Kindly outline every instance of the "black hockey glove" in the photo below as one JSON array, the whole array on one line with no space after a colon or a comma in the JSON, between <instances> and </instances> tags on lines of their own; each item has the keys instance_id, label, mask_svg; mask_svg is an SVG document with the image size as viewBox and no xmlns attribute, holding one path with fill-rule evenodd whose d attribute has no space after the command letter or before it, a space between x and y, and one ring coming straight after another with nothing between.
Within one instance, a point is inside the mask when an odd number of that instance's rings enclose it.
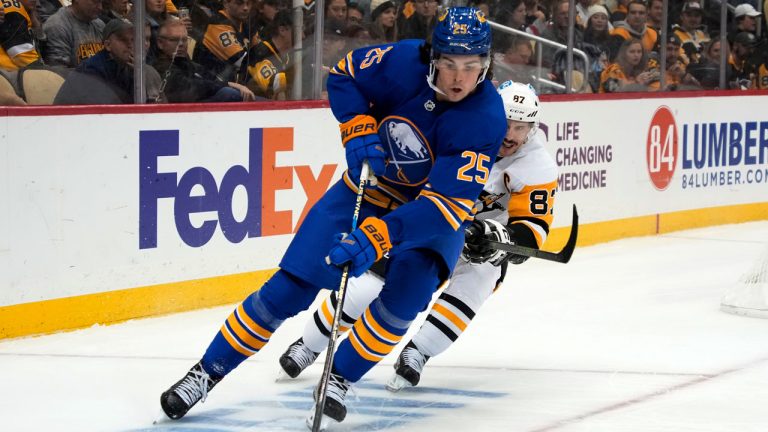
<instances>
[{"instance_id":1,"label":"black hockey glove","mask_svg":"<svg viewBox=\"0 0 768 432\"><path fill-rule=\"evenodd\" d=\"M462 258L474 266L488 262L497 267L507 259L508 252L496 249L489 245L487 241L493 241L513 244L508 229L501 223L492 219L476 220L465 231L465 243L462 252Z\"/></svg>"}]
</instances>

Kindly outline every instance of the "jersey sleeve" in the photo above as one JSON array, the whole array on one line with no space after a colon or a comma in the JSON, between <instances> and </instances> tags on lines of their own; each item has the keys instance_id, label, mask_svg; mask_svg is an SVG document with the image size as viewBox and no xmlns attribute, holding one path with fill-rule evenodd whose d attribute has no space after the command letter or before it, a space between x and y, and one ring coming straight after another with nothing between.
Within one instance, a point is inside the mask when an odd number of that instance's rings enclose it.
<instances>
[{"instance_id":1,"label":"jersey sleeve","mask_svg":"<svg viewBox=\"0 0 768 432\"><path fill-rule=\"evenodd\" d=\"M399 43L365 47L348 52L330 71L327 83L327 87L331 109L339 122L343 123L360 114L369 114L372 105L387 99L388 93L395 92L400 85L393 77L402 76L402 71L400 67L412 69L417 58L412 57L412 45Z\"/></svg>"},{"instance_id":2,"label":"jersey sleeve","mask_svg":"<svg viewBox=\"0 0 768 432\"><path fill-rule=\"evenodd\" d=\"M0 43L11 61L17 67L23 67L36 61L39 57L33 42L32 37L29 31L27 17L17 7L6 8L6 14L4 20L0 26Z\"/></svg>"}]
</instances>

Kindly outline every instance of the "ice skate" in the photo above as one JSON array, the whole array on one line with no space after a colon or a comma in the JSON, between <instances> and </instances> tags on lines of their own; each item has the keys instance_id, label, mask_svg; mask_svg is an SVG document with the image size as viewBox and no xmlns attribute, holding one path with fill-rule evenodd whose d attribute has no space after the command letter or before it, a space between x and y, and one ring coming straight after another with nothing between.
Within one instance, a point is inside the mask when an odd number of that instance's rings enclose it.
<instances>
[{"instance_id":1,"label":"ice skate","mask_svg":"<svg viewBox=\"0 0 768 432\"><path fill-rule=\"evenodd\" d=\"M205 401L208 393L221 379L212 379L202 367L201 363L197 363L183 378L172 386L161 395L161 406L166 415L170 418L175 420L183 417L189 410L193 406L199 401Z\"/></svg>"},{"instance_id":2,"label":"ice skate","mask_svg":"<svg viewBox=\"0 0 768 432\"><path fill-rule=\"evenodd\" d=\"M394 366L395 370L395 375L386 383L386 389L392 392L397 392L406 387L412 387L418 385L423 368L429 357L422 354L412 342L409 342L400 354Z\"/></svg>"},{"instance_id":3,"label":"ice skate","mask_svg":"<svg viewBox=\"0 0 768 432\"><path fill-rule=\"evenodd\" d=\"M306 345L302 337L288 347L288 349L283 353L279 359L279 362L283 372L291 378L296 378L310 365L316 360L319 355L319 353L311 351ZM282 374L278 379L282 378Z\"/></svg>"},{"instance_id":4,"label":"ice skate","mask_svg":"<svg viewBox=\"0 0 768 432\"><path fill-rule=\"evenodd\" d=\"M341 422L346 418L347 410L344 401L352 382L350 382L339 375L332 372L329 378L327 387L326 398L323 413L323 417L320 424L320 430L326 430L332 424ZM314 405L306 422L309 429L313 428L315 409ZM317 388L314 393L315 400L317 401L317 393L319 388Z\"/></svg>"}]
</instances>

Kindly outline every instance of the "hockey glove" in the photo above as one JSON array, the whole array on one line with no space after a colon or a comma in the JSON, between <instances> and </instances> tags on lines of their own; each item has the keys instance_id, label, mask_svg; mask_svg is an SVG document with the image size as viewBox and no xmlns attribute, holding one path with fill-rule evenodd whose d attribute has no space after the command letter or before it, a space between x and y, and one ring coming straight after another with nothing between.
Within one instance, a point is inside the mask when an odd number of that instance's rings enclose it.
<instances>
[{"instance_id":1,"label":"hockey glove","mask_svg":"<svg viewBox=\"0 0 768 432\"><path fill-rule=\"evenodd\" d=\"M329 263L340 267L348 263L350 267L349 272L351 276L358 277L367 271L374 263L387 254L392 247L386 223L380 219L373 217L368 217L363 222L360 227L348 235L340 235L331 249L327 259Z\"/></svg>"},{"instance_id":2,"label":"hockey glove","mask_svg":"<svg viewBox=\"0 0 768 432\"><path fill-rule=\"evenodd\" d=\"M510 244L514 244L510 237L510 234L506 226L495 220L491 219L473 221L472 225L465 230L465 243L462 252L462 258L466 261L473 265L478 265L488 262L495 266L502 264L507 258L508 252L496 249L489 245L487 241L495 241Z\"/></svg>"},{"instance_id":3,"label":"hockey glove","mask_svg":"<svg viewBox=\"0 0 768 432\"><path fill-rule=\"evenodd\" d=\"M378 136L376 120L372 117L367 115L359 115L340 125L342 140L346 150L346 157L350 178L354 181L359 180L363 161L367 160L374 175L380 175L384 173L387 154Z\"/></svg>"}]
</instances>

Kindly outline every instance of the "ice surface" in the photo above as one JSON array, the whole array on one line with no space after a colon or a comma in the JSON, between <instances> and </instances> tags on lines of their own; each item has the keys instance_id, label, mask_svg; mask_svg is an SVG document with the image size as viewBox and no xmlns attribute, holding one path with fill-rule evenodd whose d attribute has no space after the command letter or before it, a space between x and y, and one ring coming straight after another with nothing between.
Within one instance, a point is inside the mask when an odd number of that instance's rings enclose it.
<instances>
[{"instance_id":1,"label":"ice surface","mask_svg":"<svg viewBox=\"0 0 768 432\"><path fill-rule=\"evenodd\" d=\"M768 321L725 314L718 310L722 292L753 264L768 242L768 222L754 222L624 240L577 250L570 264L564 265L530 259L525 265L510 267L505 285L490 299L463 337L449 351L429 361L419 387L393 394L383 389L398 349L356 386L356 395L350 395L349 415L334 431L414 430L473 431L653 432L768 431ZM311 391L322 370L321 360L308 369L299 379L277 382L279 354L300 335L307 313L285 323L264 350L237 369L181 421L162 420L158 395L195 363L233 306L228 306L41 337L0 342L0 366L3 372L0 390L0 430L7 431L305 431L304 420L311 406Z\"/></svg>"}]
</instances>

